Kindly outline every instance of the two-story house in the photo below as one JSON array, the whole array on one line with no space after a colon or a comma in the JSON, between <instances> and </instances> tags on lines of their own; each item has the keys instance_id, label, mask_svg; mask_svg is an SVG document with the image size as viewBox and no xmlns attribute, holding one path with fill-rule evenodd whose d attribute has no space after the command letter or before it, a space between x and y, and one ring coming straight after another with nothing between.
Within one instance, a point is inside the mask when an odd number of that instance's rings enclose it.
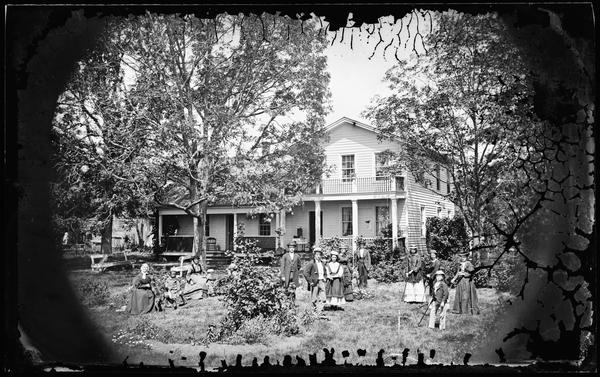
<instances>
[{"instance_id":1,"label":"two-story house","mask_svg":"<svg viewBox=\"0 0 600 377\"><path fill-rule=\"evenodd\" d=\"M392 141L378 141L375 130L372 126L344 117L328 126L329 142L325 145L326 163L334 169L330 177L324 177L312 192L304 194L302 203L288 212L284 211L275 214L252 216L248 215L250 208L237 208L222 206L208 207L206 233L211 239L211 249L231 250L234 237L239 225L243 224L244 236L258 239L260 246L271 250L279 246L285 247L291 240L296 240L300 250L306 250L321 239L339 237L346 241L349 249L356 248L355 239L360 236L366 239L382 236L382 231L391 224L392 245L401 247L415 245L421 252L425 251L425 226L427 217L452 217L455 212L454 205L444 197L451 188L444 170L439 168L431 179L433 186L426 188L415 182L414 176L408 172L395 176L388 176L381 171L384 161L380 153L386 150L398 151L402 144ZM177 229L177 233L168 237L172 241L168 249L190 250L193 236L192 219L181 210L170 208L163 208L158 211L159 240L164 237L166 228Z\"/></svg>"}]
</instances>

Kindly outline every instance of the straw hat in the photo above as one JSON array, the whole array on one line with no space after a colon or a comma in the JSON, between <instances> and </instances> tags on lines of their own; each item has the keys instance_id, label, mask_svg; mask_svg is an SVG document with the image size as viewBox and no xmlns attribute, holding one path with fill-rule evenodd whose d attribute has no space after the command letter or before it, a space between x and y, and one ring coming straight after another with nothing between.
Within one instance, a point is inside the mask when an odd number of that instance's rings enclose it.
<instances>
[{"instance_id":1,"label":"straw hat","mask_svg":"<svg viewBox=\"0 0 600 377\"><path fill-rule=\"evenodd\" d=\"M292 246L295 247L297 247L297 245L296 241L291 241L288 245L287 244L288 248Z\"/></svg>"},{"instance_id":2,"label":"straw hat","mask_svg":"<svg viewBox=\"0 0 600 377\"><path fill-rule=\"evenodd\" d=\"M443 270L439 270L437 271L436 271L434 275L441 275L445 276L445 274Z\"/></svg>"},{"instance_id":3,"label":"straw hat","mask_svg":"<svg viewBox=\"0 0 600 377\"><path fill-rule=\"evenodd\" d=\"M334 255L339 257L339 252L338 252L334 250L334 251L331 252L332 257Z\"/></svg>"}]
</instances>

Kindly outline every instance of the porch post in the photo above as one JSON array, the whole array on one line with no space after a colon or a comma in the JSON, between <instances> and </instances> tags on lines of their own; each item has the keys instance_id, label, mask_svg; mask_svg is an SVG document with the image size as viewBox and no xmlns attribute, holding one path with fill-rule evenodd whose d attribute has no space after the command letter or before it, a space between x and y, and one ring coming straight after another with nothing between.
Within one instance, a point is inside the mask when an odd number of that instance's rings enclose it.
<instances>
[{"instance_id":1,"label":"porch post","mask_svg":"<svg viewBox=\"0 0 600 377\"><path fill-rule=\"evenodd\" d=\"M356 242L358 235L358 204L356 199L352 199L352 231L353 229L352 235L353 233L352 242L352 246L353 256L356 251L357 251L357 247Z\"/></svg>"},{"instance_id":2,"label":"porch post","mask_svg":"<svg viewBox=\"0 0 600 377\"><path fill-rule=\"evenodd\" d=\"M321 228L322 226L320 213L321 215L321 204L320 200L315 200L315 243L319 241L321 238Z\"/></svg>"},{"instance_id":3,"label":"porch post","mask_svg":"<svg viewBox=\"0 0 600 377\"><path fill-rule=\"evenodd\" d=\"M280 226L282 231L282 235L285 235L286 233L286 213L285 209L281 211L280 217L280 221L281 225ZM282 239L285 240L285 237ZM284 244L283 242L282 246Z\"/></svg>"},{"instance_id":4,"label":"porch post","mask_svg":"<svg viewBox=\"0 0 600 377\"><path fill-rule=\"evenodd\" d=\"M161 245L163 229L163 216L159 211L158 222L158 245Z\"/></svg>"},{"instance_id":5,"label":"porch post","mask_svg":"<svg viewBox=\"0 0 600 377\"><path fill-rule=\"evenodd\" d=\"M238 228L237 218L237 214L235 211L233 214L233 230L234 240L237 236Z\"/></svg>"},{"instance_id":6,"label":"porch post","mask_svg":"<svg viewBox=\"0 0 600 377\"><path fill-rule=\"evenodd\" d=\"M275 215L275 223L276 231L279 227L280 229L280 212L276 212ZM276 233L276 239L275 246L276 250L279 246L280 244L280 234Z\"/></svg>"},{"instance_id":7,"label":"porch post","mask_svg":"<svg viewBox=\"0 0 600 377\"><path fill-rule=\"evenodd\" d=\"M391 199L391 206L392 228L392 247L393 249L397 247L398 231L398 215L397 200L394 196Z\"/></svg>"}]
</instances>

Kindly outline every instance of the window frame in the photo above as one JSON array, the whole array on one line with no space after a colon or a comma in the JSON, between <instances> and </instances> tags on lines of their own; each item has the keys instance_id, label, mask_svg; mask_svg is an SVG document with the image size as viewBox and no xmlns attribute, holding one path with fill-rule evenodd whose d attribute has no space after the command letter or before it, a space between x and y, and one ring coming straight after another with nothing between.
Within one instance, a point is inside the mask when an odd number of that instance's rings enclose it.
<instances>
[{"instance_id":1,"label":"window frame","mask_svg":"<svg viewBox=\"0 0 600 377\"><path fill-rule=\"evenodd\" d=\"M392 223L390 216L390 211L389 206L375 206L375 235L376 237L381 235L382 237L382 233L381 230L391 223ZM379 217L378 213L380 209L383 209L384 207L387 211L387 222L385 225L381 226L380 224Z\"/></svg>"},{"instance_id":2,"label":"window frame","mask_svg":"<svg viewBox=\"0 0 600 377\"><path fill-rule=\"evenodd\" d=\"M341 220L342 232L341 230L342 237L352 236L354 231L353 228L352 207L348 207L344 206L345 207L341 207ZM347 209L349 214L349 220L344 220L344 210ZM348 227L349 233L346 234L344 231L344 224L347 223L350 225Z\"/></svg>"},{"instance_id":3,"label":"window frame","mask_svg":"<svg viewBox=\"0 0 600 377\"><path fill-rule=\"evenodd\" d=\"M266 214L261 214L259 217L259 236L271 236L272 229L271 222L272 221L266 221L266 219L270 217ZM268 235L266 231L266 228L262 228L268 226Z\"/></svg>"},{"instance_id":4,"label":"window frame","mask_svg":"<svg viewBox=\"0 0 600 377\"><path fill-rule=\"evenodd\" d=\"M426 230L427 232L426 225L427 216L426 213L426 207L424 206L420 206L421 233L421 238L425 238L426 236Z\"/></svg>"},{"instance_id":5,"label":"window frame","mask_svg":"<svg viewBox=\"0 0 600 377\"><path fill-rule=\"evenodd\" d=\"M375 180L378 181L389 179L391 175L390 176L389 172L384 175L378 174L379 173L378 168L384 167L389 164L389 159L386 159L384 163L382 165L378 165L378 160L383 153L384 152L374 152L375 160L374 166L375 170Z\"/></svg>"},{"instance_id":6,"label":"window frame","mask_svg":"<svg viewBox=\"0 0 600 377\"><path fill-rule=\"evenodd\" d=\"M356 177L356 163L355 154L349 154L347 155L341 155L341 173L342 181L345 182L352 182ZM351 157L352 166L351 168L345 167L344 162L344 160L345 156L346 158ZM351 171L351 174L346 174L347 171Z\"/></svg>"}]
</instances>

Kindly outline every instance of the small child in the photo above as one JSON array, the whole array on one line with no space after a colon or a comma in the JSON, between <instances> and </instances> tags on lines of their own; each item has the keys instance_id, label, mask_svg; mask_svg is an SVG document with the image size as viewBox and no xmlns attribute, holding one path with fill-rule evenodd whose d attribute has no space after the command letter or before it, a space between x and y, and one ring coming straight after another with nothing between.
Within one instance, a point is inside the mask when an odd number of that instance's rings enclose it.
<instances>
[{"instance_id":1,"label":"small child","mask_svg":"<svg viewBox=\"0 0 600 377\"><path fill-rule=\"evenodd\" d=\"M180 300L180 305L185 305L185 300L183 296L183 284L179 278L177 278L175 271L171 271L169 278L166 279L165 284L166 291L164 294L164 298L168 305L173 305L174 309L177 309L177 298L181 299Z\"/></svg>"},{"instance_id":2,"label":"small child","mask_svg":"<svg viewBox=\"0 0 600 377\"><path fill-rule=\"evenodd\" d=\"M435 281L433 285L433 289L432 300L430 308L429 328L435 328L436 315L438 311L440 312L439 325L440 330L444 330L446 326L446 314L448 307L449 289L444 279L446 274L442 270L438 270L435 274Z\"/></svg>"}]
</instances>

